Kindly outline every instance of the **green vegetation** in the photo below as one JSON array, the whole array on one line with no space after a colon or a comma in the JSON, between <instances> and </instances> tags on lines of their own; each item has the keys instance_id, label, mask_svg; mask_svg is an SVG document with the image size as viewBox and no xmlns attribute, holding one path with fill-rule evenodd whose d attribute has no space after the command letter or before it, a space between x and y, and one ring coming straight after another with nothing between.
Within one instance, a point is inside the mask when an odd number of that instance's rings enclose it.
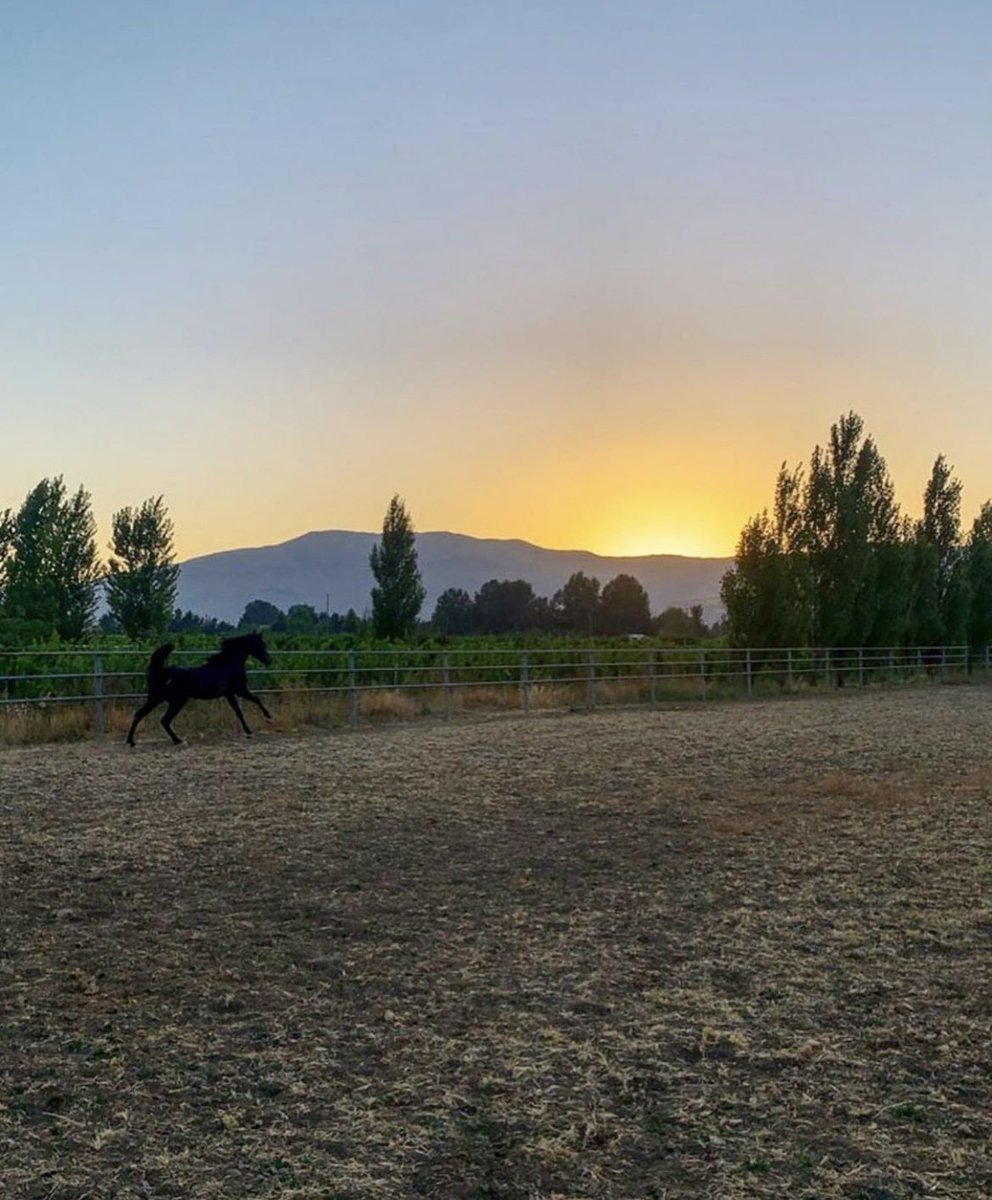
<instances>
[{"instance_id":1,"label":"green vegetation","mask_svg":"<svg viewBox=\"0 0 992 1200\"><path fill-rule=\"evenodd\" d=\"M537 596L525 580L488 580L472 598L464 589L450 588L439 597L427 631L439 636L504 635L517 633L565 635L576 638L652 635L674 640L696 641L717 634L719 629L708 629L703 620L701 604L686 610L672 605L657 616L651 616L649 597L640 582L630 575L620 574L603 587L598 579L577 571L550 599Z\"/></svg>"},{"instance_id":2,"label":"green vegetation","mask_svg":"<svg viewBox=\"0 0 992 1200\"><path fill-rule=\"evenodd\" d=\"M401 641L414 633L426 594L419 571L412 521L399 495L393 495L384 520L381 541L371 550L370 565L376 583L372 590L372 624L376 637Z\"/></svg>"},{"instance_id":3,"label":"green vegetation","mask_svg":"<svg viewBox=\"0 0 992 1200\"><path fill-rule=\"evenodd\" d=\"M9 511L0 514L0 639L31 640L53 636L66 641L78 641L92 625L95 603L95 587L99 572L94 523L89 494L81 488L72 496L68 496L62 476L43 480L30 492L16 514Z\"/></svg>"},{"instance_id":4,"label":"green vegetation","mask_svg":"<svg viewBox=\"0 0 992 1200\"><path fill-rule=\"evenodd\" d=\"M81 487L69 496L62 476L43 480L31 490L16 513L8 509L0 514L0 646L52 646L80 641L92 633L102 570L96 543L96 529L89 493ZM153 636L165 630L174 601L179 569L173 563L172 526L161 496L133 509L126 507L113 515L113 554L105 571L109 612L101 623L106 631L123 631L133 638Z\"/></svg>"},{"instance_id":5,"label":"green vegetation","mask_svg":"<svg viewBox=\"0 0 992 1200\"><path fill-rule=\"evenodd\" d=\"M94 640L98 588L103 583L107 607L98 624L102 635L124 635L130 643L146 644L168 635L201 635L214 640L234 630L228 622L175 607L180 570L174 560L173 525L161 495L113 514L111 555L104 569L99 562L89 493L81 488L69 498L62 477L37 484L17 513L0 512L0 648L30 648L52 652L87 639L98 649L115 649L118 643ZM371 614L319 612L303 602L285 612L266 599L249 599L237 627L261 629L322 645L327 638L342 637L368 642L418 642L431 637L514 635L617 636L653 634L680 640L697 640L712 632L703 623L701 605L687 611L673 607L652 618L646 591L633 576L619 575L605 586L577 571L551 599L537 596L527 580L488 580L473 597L462 588L450 588L439 597L431 621L420 620L425 591L418 564L413 523L402 499L394 495L385 514L382 537L371 551Z\"/></svg>"},{"instance_id":6,"label":"green vegetation","mask_svg":"<svg viewBox=\"0 0 992 1200\"><path fill-rule=\"evenodd\" d=\"M106 596L110 616L129 638L136 640L162 635L168 627L175 603L180 569L174 562L173 526L161 497L147 500L139 509L124 508L113 516L113 557L109 560L106 583Z\"/></svg>"},{"instance_id":7,"label":"green vegetation","mask_svg":"<svg viewBox=\"0 0 992 1200\"><path fill-rule=\"evenodd\" d=\"M987 503L964 540L960 528L961 485L942 455L937 457L923 496L923 516L915 522L900 513L885 462L859 416L851 412L831 428L828 446L814 448L808 469L780 467L773 506L750 520L740 535L734 568L723 578L722 591L730 643L742 647L812 646L817 647L936 646L987 642L992 631L992 511Z\"/></svg>"},{"instance_id":8,"label":"green vegetation","mask_svg":"<svg viewBox=\"0 0 992 1200\"><path fill-rule=\"evenodd\" d=\"M832 426L826 447L815 446L807 467L780 467L772 507L749 520L740 535L734 565L721 582L726 622L708 629L700 605L651 614L648 595L638 579L624 573L605 583L576 571L551 598L538 596L524 579L488 579L475 594L454 586L439 596L429 622L421 619L425 590L418 565L414 525L403 501L394 494L369 561L373 580L370 614L317 612L311 604L295 604L286 612L258 597L247 602L238 627L264 630L287 638L286 649L304 651L436 645L452 650L459 639L560 637L572 648L594 637L650 637L690 646L721 637L734 649L925 647L932 663L934 647L970 644L976 652L992 641L992 501L984 505L966 538L960 526L961 484L942 454L937 457L923 495L923 513L916 522L901 514L884 458L853 411ZM70 498L60 477L39 483L17 513L0 513L0 647L29 646L52 651L91 635L100 572L89 495L81 488ZM166 634L188 638L190 647L213 644L233 627L214 618L174 608L179 570L173 559L172 524L160 496L114 514L112 554L105 572L109 610L99 623L105 634L121 633L144 647L127 651L144 659L148 642ZM96 648L116 652L119 644L96 642Z\"/></svg>"}]
</instances>

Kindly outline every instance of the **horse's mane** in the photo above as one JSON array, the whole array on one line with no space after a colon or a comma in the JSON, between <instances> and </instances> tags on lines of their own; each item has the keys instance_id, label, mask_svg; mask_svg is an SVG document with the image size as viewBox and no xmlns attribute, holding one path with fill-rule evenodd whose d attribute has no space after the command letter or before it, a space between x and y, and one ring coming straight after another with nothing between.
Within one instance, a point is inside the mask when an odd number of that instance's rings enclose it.
<instances>
[{"instance_id":1,"label":"horse's mane","mask_svg":"<svg viewBox=\"0 0 992 1200\"><path fill-rule=\"evenodd\" d=\"M221 643L220 653L225 654L229 654L238 650L249 640L250 635L240 635L238 636L223 639Z\"/></svg>"}]
</instances>

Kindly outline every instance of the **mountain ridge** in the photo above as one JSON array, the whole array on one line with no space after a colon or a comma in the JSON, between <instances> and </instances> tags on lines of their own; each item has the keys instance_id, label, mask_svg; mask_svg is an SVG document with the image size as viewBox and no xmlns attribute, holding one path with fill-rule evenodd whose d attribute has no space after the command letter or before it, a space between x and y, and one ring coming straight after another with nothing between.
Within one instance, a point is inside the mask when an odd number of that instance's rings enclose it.
<instances>
[{"instance_id":1,"label":"mountain ridge","mask_svg":"<svg viewBox=\"0 0 992 1200\"><path fill-rule=\"evenodd\" d=\"M686 608L701 603L706 621L720 616L719 583L733 559L669 554L629 556L601 556L590 551L547 549L521 539L478 538L446 531L429 531L416 534L418 560L426 591L424 615L429 616L439 595L449 587L463 588L472 595L489 579L525 579L538 595L551 597L576 570L597 577L603 585L620 573L635 575L648 592L653 613L675 604ZM294 604L310 604L317 610L345 613L350 608L361 614L370 608L373 581L368 556L382 534L347 530L312 530L279 543L219 551L181 561L177 604L184 610L236 623L249 600L264 599L285 610Z\"/></svg>"}]
</instances>

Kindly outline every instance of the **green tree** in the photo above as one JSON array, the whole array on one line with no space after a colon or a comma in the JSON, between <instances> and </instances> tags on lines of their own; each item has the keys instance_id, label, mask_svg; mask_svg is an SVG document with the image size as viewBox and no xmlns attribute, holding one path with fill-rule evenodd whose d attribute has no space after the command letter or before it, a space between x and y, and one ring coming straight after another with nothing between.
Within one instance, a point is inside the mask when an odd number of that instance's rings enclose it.
<instances>
[{"instance_id":1,"label":"green tree","mask_svg":"<svg viewBox=\"0 0 992 1200\"><path fill-rule=\"evenodd\" d=\"M212 617L195 614L190 610L182 611L177 607L169 620L168 633L204 633L212 636L233 633L234 627L229 623Z\"/></svg>"},{"instance_id":2,"label":"green tree","mask_svg":"<svg viewBox=\"0 0 992 1200\"><path fill-rule=\"evenodd\" d=\"M285 617L285 629L287 633L301 635L314 633L318 627L318 614L312 605L300 603L290 606Z\"/></svg>"},{"instance_id":3,"label":"green tree","mask_svg":"<svg viewBox=\"0 0 992 1200\"><path fill-rule=\"evenodd\" d=\"M79 640L93 625L99 568L90 496L81 486L74 495L68 497L62 476L41 481L28 495L15 517L6 516L6 559L4 566L3 616L47 628L65 640Z\"/></svg>"},{"instance_id":4,"label":"green tree","mask_svg":"<svg viewBox=\"0 0 992 1200\"><path fill-rule=\"evenodd\" d=\"M851 411L832 427L827 449L814 448L804 498L800 544L805 553L809 569L811 640L817 646L852 646L868 643L875 623L878 606L878 548L899 539L900 518L887 468L871 437L865 437L862 419Z\"/></svg>"},{"instance_id":5,"label":"green tree","mask_svg":"<svg viewBox=\"0 0 992 1200\"><path fill-rule=\"evenodd\" d=\"M752 647L793 645L838 646L895 644L906 629L909 560L906 549L906 523L900 514L886 464L857 414L850 412L832 426L827 447L815 446L807 472L780 468L773 513L764 512L747 523L739 541L734 568L725 576L720 590L727 612L727 631L733 644Z\"/></svg>"},{"instance_id":6,"label":"green tree","mask_svg":"<svg viewBox=\"0 0 992 1200\"><path fill-rule=\"evenodd\" d=\"M968 626L968 644L975 651L979 651L992 643L992 502L986 500L973 523L965 549L965 559L970 600Z\"/></svg>"},{"instance_id":7,"label":"green tree","mask_svg":"<svg viewBox=\"0 0 992 1200\"><path fill-rule=\"evenodd\" d=\"M267 628L275 630L284 628L286 618L286 614L271 602L259 599L254 599L247 604L238 623L238 628Z\"/></svg>"},{"instance_id":8,"label":"green tree","mask_svg":"<svg viewBox=\"0 0 992 1200\"><path fill-rule=\"evenodd\" d=\"M9 509L0 513L0 612L2 612L7 576L7 566L13 551L14 519L13 515Z\"/></svg>"},{"instance_id":9,"label":"green tree","mask_svg":"<svg viewBox=\"0 0 992 1200\"><path fill-rule=\"evenodd\" d=\"M558 621L565 629L591 637L596 631L601 589L600 581L594 577L588 577L581 570L572 574L564 585L552 598L552 609Z\"/></svg>"},{"instance_id":10,"label":"green tree","mask_svg":"<svg viewBox=\"0 0 992 1200\"><path fill-rule=\"evenodd\" d=\"M702 605L694 605L689 611L679 606L669 606L651 622L653 631L659 636L676 640L697 640L706 636L707 631L702 615Z\"/></svg>"},{"instance_id":11,"label":"green tree","mask_svg":"<svg viewBox=\"0 0 992 1200\"><path fill-rule=\"evenodd\" d=\"M726 611L726 620L731 644L739 647L764 648L795 644L806 639L807 623L797 595L789 558L781 549L768 513L764 511L745 525L737 544L734 567L725 574L721 583L721 598Z\"/></svg>"},{"instance_id":12,"label":"green tree","mask_svg":"<svg viewBox=\"0 0 992 1200\"><path fill-rule=\"evenodd\" d=\"M619 574L603 587L599 609L599 626L602 633L612 637L633 634L647 634L650 627L650 602L646 590L636 578L627 574Z\"/></svg>"},{"instance_id":13,"label":"green tree","mask_svg":"<svg viewBox=\"0 0 992 1200\"><path fill-rule=\"evenodd\" d=\"M764 510L745 525L738 542L734 567L725 574L721 583L721 598L725 606L727 630L732 644L740 647L767 648L805 644L809 638L812 621L810 577L804 545L803 471L798 467L791 472L783 462L777 478L773 513Z\"/></svg>"},{"instance_id":14,"label":"green tree","mask_svg":"<svg viewBox=\"0 0 992 1200\"><path fill-rule=\"evenodd\" d=\"M112 557L108 560L105 593L109 611L128 637L135 640L160 636L167 631L175 606L180 569L174 562L173 527L163 497L147 499L139 508L125 507L114 514L112 520Z\"/></svg>"},{"instance_id":15,"label":"green tree","mask_svg":"<svg viewBox=\"0 0 992 1200\"><path fill-rule=\"evenodd\" d=\"M414 632L426 594L419 571L413 525L404 503L398 495L393 495L384 520L381 541L374 546L370 555L370 564L376 583L372 590L372 620L375 637L401 640L410 637Z\"/></svg>"},{"instance_id":16,"label":"green tree","mask_svg":"<svg viewBox=\"0 0 992 1200\"><path fill-rule=\"evenodd\" d=\"M873 621L865 644L875 646L895 646L903 644L907 638L913 567L913 527L909 517L900 520L898 533L877 546L875 552L875 597Z\"/></svg>"},{"instance_id":17,"label":"green tree","mask_svg":"<svg viewBox=\"0 0 992 1200\"><path fill-rule=\"evenodd\" d=\"M536 598L531 584L524 580L493 580L486 581L475 595L474 604L478 631L484 634L501 634L526 631L534 628L537 622L534 610Z\"/></svg>"},{"instance_id":18,"label":"green tree","mask_svg":"<svg viewBox=\"0 0 992 1200\"><path fill-rule=\"evenodd\" d=\"M960 512L962 486L942 454L935 461L923 496L923 514L915 529L912 561L913 569L909 626L911 640L915 645L934 646L960 642L966 636L968 625L968 570L961 541Z\"/></svg>"},{"instance_id":19,"label":"green tree","mask_svg":"<svg viewBox=\"0 0 992 1200\"><path fill-rule=\"evenodd\" d=\"M456 636L469 634L474 631L476 620L475 606L472 598L466 590L454 587L446 589L438 598L430 623L435 633L444 636Z\"/></svg>"},{"instance_id":20,"label":"green tree","mask_svg":"<svg viewBox=\"0 0 992 1200\"><path fill-rule=\"evenodd\" d=\"M360 636L367 632L368 623L367 619L360 617L353 608L349 608L343 618L341 626L341 632L355 636Z\"/></svg>"}]
</instances>

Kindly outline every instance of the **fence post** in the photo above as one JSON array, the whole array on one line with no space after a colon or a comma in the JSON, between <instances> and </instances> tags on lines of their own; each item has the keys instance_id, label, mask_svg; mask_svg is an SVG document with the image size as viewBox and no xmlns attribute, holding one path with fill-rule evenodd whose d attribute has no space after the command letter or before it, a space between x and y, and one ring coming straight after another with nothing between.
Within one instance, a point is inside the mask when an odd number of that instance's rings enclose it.
<instances>
[{"instance_id":1,"label":"fence post","mask_svg":"<svg viewBox=\"0 0 992 1200\"><path fill-rule=\"evenodd\" d=\"M524 713L529 713L530 684L529 675L529 656L527 651L522 651L520 679L521 695L521 706Z\"/></svg>"},{"instance_id":2,"label":"fence post","mask_svg":"<svg viewBox=\"0 0 992 1200\"><path fill-rule=\"evenodd\" d=\"M444 699L444 714L446 719L450 718L451 714L453 693L450 666L450 656L448 652L442 652L442 672Z\"/></svg>"},{"instance_id":3,"label":"fence post","mask_svg":"<svg viewBox=\"0 0 992 1200\"><path fill-rule=\"evenodd\" d=\"M990 666L990 645L986 644L984 648L984 670L987 675L991 667Z\"/></svg>"},{"instance_id":4,"label":"fence post","mask_svg":"<svg viewBox=\"0 0 992 1200\"><path fill-rule=\"evenodd\" d=\"M705 648L700 648L699 657L699 667L701 690L701 698L705 701L707 697L706 662L706 652Z\"/></svg>"},{"instance_id":5,"label":"fence post","mask_svg":"<svg viewBox=\"0 0 992 1200\"><path fill-rule=\"evenodd\" d=\"M94 684L93 688L94 702L94 724L97 737L103 738L105 734L104 687L104 681L102 657L98 652L94 657L93 668Z\"/></svg>"},{"instance_id":6,"label":"fence post","mask_svg":"<svg viewBox=\"0 0 992 1200\"><path fill-rule=\"evenodd\" d=\"M650 703L656 704L656 651L652 648L648 653L648 667L650 690Z\"/></svg>"},{"instance_id":7,"label":"fence post","mask_svg":"<svg viewBox=\"0 0 992 1200\"><path fill-rule=\"evenodd\" d=\"M596 694L595 673L596 667L595 650L590 648L587 652L587 707L591 709L596 707Z\"/></svg>"},{"instance_id":8,"label":"fence post","mask_svg":"<svg viewBox=\"0 0 992 1200\"><path fill-rule=\"evenodd\" d=\"M751 651L749 647L745 651L746 692L749 699L752 695L752 670Z\"/></svg>"},{"instance_id":9,"label":"fence post","mask_svg":"<svg viewBox=\"0 0 992 1200\"><path fill-rule=\"evenodd\" d=\"M352 649L347 652L348 676L348 720L350 726L355 727L358 722L358 703L357 680L355 653Z\"/></svg>"},{"instance_id":10,"label":"fence post","mask_svg":"<svg viewBox=\"0 0 992 1200\"><path fill-rule=\"evenodd\" d=\"M792 648L787 648L787 686L789 691L793 690L794 683L793 674L793 665Z\"/></svg>"},{"instance_id":11,"label":"fence post","mask_svg":"<svg viewBox=\"0 0 992 1200\"><path fill-rule=\"evenodd\" d=\"M859 686L864 686L865 681L864 670L864 651L862 647L859 647L858 652L859 682Z\"/></svg>"}]
</instances>

